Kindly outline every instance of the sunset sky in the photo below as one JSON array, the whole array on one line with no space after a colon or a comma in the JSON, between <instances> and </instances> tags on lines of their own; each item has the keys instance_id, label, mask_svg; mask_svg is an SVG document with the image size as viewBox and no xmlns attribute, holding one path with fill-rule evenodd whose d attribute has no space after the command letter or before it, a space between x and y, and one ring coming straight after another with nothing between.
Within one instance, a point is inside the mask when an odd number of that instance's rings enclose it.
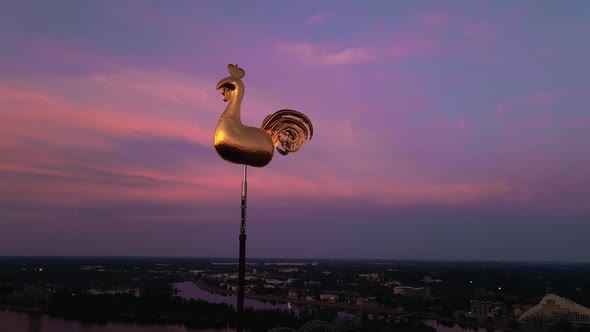
<instances>
[{"instance_id":1,"label":"sunset sky","mask_svg":"<svg viewBox=\"0 0 590 332\"><path fill-rule=\"evenodd\" d=\"M301 111L314 121L314 138L297 153L284 157L278 154L265 168L249 168L247 257L326 258L544 260L590 261L590 1L583 1L192 1L1 1L0 5L0 255L73 255L238 257L241 166L223 161L212 147L213 131L225 105L214 84L227 75L226 64L235 62L246 70L242 122L258 127L265 116L285 107Z\"/></svg>"}]
</instances>

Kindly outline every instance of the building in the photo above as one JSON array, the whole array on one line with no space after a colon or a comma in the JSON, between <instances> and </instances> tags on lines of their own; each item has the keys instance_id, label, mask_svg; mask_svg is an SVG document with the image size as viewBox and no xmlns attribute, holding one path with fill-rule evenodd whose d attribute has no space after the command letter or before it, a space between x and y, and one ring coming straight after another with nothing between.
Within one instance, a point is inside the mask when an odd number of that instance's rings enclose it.
<instances>
[{"instance_id":1,"label":"building","mask_svg":"<svg viewBox=\"0 0 590 332\"><path fill-rule=\"evenodd\" d=\"M518 318L524 314L524 313L532 308L532 306L528 306L517 304L512 306L513 310L513 313L514 317Z\"/></svg>"},{"instance_id":2,"label":"building","mask_svg":"<svg viewBox=\"0 0 590 332\"><path fill-rule=\"evenodd\" d=\"M513 311L513 313L514 317L518 318L522 316L523 312L523 309L520 307L515 307Z\"/></svg>"},{"instance_id":3,"label":"building","mask_svg":"<svg viewBox=\"0 0 590 332\"><path fill-rule=\"evenodd\" d=\"M422 280L423 282L427 284L434 283L440 283L443 281L440 279L433 279L432 276L424 276Z\"/></svg>"},{"instance_id":4,"label":"building","mask_svg":"<svg viewBox=\"0 0 590 332\"><path fill-rule=\"evenodd\" d=\"M355 304L358 306L362 306L363 305L365 300L364 297L361 296L357 296L355 300Z\"/></svg>"},{"instance_id":5,"label":"building","mask_svg":"<svg viewBox=\"0 0 590 332\"><path fill-rule=\"evenodd\" d=\"M333 303L337 302L339 298L339 295L337 294L320 294L320 300L328 302Z\"/></svg>"},{"instance_id":6,"label":"building","mask_svg":"<svg viewBox=\"0 0 590 332\"><path fill-rule=\"evenodd\" d=\"M397 286L393 288L395 294L412 297L429 298L430 298L430 288L428 287L419 287L401 286Z\"/></svg>"},{"instance_id":7,"label":"building","mask_svg":"<svg viewBox=\"0 0 590 332\"><path fill-rule=\"evenodd\" d=\"M365 298L361 296L357 296L359 297L356 297L355 303L357 306L361 306L373 308L377 308L379 307L379 303L373 298Z\"/></svg>"},{"instance_id":8,"label":"building","mask_svg":"<svg viewBox=\"0 0 590 332\"><path fill-rule=\"evenodd\" d=\"M552 294L547 294L541 301L540 303L524 313L518 320L534 324L553 325L562 320L567 321L573 325L590 325L590 309L580 305L568 299Z\"/></svg>"},{"instance_id":9,"label":"building","mask_svg":"<svg viewBox=\"0 0 590 332\"><path fill-rule=\"evenodd\" d=\"M361 273L363 274L358 274L358 277L364 279L371 281L379 281L381 276L379 273Z\"/></svg>"},{"instance_id":10,"label":"building","mask_svg":"<svg viewBox=\"0 0 590 332\"><path fill-rule=\"evenodd\" d=\"M338 292L339 296L339 300L345 303L354 304L357 298L358 297L362 295L358 292L354 291L340 291Z\"/></svg>"},{"instance_id":11,"label":"building","mask_svg":"<svg viewBox=\"0 0 590 332\"><path fill-rule=\"evenodd\" d=\"M498 317L503 316L508 313L504 304L500 302L496 301L496 302L476 300L470 300L470 314L475 316L484 317Z\"/></svg>"}]
</instances>

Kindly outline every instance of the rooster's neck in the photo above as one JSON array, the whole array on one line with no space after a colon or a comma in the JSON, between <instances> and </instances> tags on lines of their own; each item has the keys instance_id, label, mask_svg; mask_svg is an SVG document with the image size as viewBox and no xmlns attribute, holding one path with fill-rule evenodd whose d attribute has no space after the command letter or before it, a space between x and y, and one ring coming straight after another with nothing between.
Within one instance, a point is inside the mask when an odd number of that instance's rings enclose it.
<instances>
[{"instance_id":1,"label":"rooster's neck","mask_svg":"<svg viewBox=\"0 0 590 332\"><path fill-rule=\"evenodd\" d=\"M231 119L240 123L241 123L240 115L241 105L242 100L244 95L245 89L243 82L240 80L235 80L235 88L232 92L232 96L227 105L226 108L221 117Z\"/></svg>"}]
</instances>

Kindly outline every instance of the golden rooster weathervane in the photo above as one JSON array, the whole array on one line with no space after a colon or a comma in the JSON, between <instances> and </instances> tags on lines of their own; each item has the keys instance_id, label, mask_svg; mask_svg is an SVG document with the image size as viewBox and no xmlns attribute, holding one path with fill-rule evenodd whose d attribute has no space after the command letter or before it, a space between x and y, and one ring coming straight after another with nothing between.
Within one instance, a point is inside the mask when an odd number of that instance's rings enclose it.
<instances>
[{"instance_id":1,"label":"golden rooster weathervane","mask_svg":"<svg viewBox=\"0 0 590 332\"><path fill-rule=\"evenodd\" d=\"M245 75L245 71L236 65L228 64L227 69L230 75L217 83L216 89L221 91L224 101L228 103L216 127L214 137L214 146L217 152L224 160L234 163L243 164L243 179L242 183L240 235L237 308L238 316L238 332L243 330L244 291L245 273L245 246L246 236L245 232L247 187L247 165L258 167L264 167L272 160L275 147L282 156L297 151L313 136L313 127L309 117L297 111L284 109L267 116L263 121L260 128L242 125L240 117L241 105L245 90L242 79Z\"/></svg>"},{"instance_id":2,"label":"golden rooster weathervane","mask_svg":"<svg viewBox=\"0 0 590 332\"><path fill-rule=\"evenodd\" d=\"M214 142L215 149L222 158L230 162L258 167L266 166L272 160L274 148L283 155L296 151L313 136L313 126L308 117L297 111L284 109L267 116L264 120L260 128L242 125L240 117L241 105L245 88L242 79L245 75L245 71L236 65L228 64L227 69L231 76L222 79L215 88L221 91L224 101L228 103L215 129Z\"/></svg>"}]
</instances>

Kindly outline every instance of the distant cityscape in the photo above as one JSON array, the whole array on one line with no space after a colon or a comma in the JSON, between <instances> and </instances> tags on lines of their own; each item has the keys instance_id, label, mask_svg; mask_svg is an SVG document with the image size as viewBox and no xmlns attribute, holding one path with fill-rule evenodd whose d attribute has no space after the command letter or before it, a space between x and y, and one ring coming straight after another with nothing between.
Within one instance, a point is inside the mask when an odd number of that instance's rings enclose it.
<instances>
[{"instance_id":1,"label":"distant cityscape","mask_svg":"<svg viewBox=\"0 0 590 332\"><path fill-rule=\"evenodd\" d=\"M310 321L329 322L340 316L349 317L347 322L375 330L408 328L405 324L419 324L411 328L427 331L431 327L423 323L457 324L457 328L476 327L501 330L548 331L555 329L586 331L590 328L590 269L589 265L470 262L376 262L366 261L295 260L289 261L252 259L247 263L246 296L254 313L272 312L278 314L261 327L252 326L250 330L265 331L279 326L298 328ZM143 311L125 311L143 301L149 304L152 300L186 309L186 316L153 308L150 319L161 317L180 323L195 323L188 314L191 301L208 302L216 293L222 300L211 301L225 306L226 316L202 313L198 320L231 325L237 287L237 264L229 260L169 258L28 258L0 258L0 304L4 310L36 310L66 316L78 315L86 319L119 319L121 315L139 320L146 318ZM128 302L120 312L103 313L98 317L84 306L95 309L95 303L105 305L105 301Z\"/></svg>"}]
</instances>

